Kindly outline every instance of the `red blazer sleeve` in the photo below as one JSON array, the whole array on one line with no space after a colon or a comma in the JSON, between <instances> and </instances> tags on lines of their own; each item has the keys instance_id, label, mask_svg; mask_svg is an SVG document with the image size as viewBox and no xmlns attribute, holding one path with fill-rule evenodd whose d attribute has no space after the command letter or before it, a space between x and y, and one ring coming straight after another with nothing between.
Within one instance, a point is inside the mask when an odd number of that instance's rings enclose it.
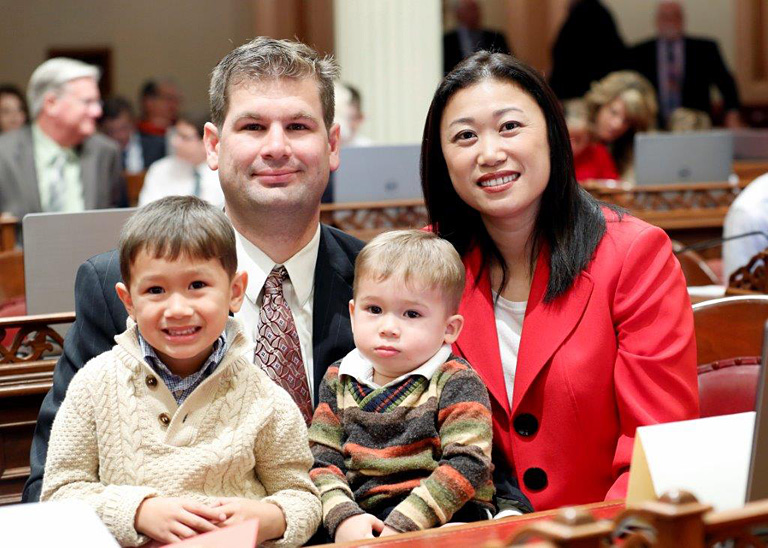
<instances>
[{"instance_id":1,"label":"red blazer sleeve","mask_svg":"<svg viewBox=\"0 0 768 548\"><path fill-rule=\"evenodd\" d=\"M696 370L696 348L692 311L683 275L666 234L659 228L648 226L632 241L619 274L613 306L613 310L618 346L614 375L616 395L620 424L620 432L613 463L614 474L617 478L605 499L625 497L635 431L638 426L696 418L699 416L698 389Z\"/></svg>"}]
</instances>

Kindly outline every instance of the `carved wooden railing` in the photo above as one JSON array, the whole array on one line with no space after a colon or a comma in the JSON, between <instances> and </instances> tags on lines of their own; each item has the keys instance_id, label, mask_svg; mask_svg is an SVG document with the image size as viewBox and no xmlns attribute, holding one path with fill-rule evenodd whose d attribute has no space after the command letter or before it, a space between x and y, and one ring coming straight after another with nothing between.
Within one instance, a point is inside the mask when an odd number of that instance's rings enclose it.
<instances>
[{"instance_id":1,"label":"carved wooden railing","mask_svg":"<svg viewBox=\"0 0 768 548\"><path fill-rule=\"evenodd\" d=\"M727 293L734 294L768 293L768 248L753 257L746 266L741 267L731 274L728 284Z\"/></svg>"},{"instance_id":2,"label":"carved wooden railing","mask_svg":"<svg viewBox=\"0 0 768 548\"><path fill-rule=\"evenodd\" d=\"M634 215L650 223L665 229L720 227L731 203L748 182L743 182L736 184L725 182L635 186L624 183L609 186L601 183L590 182L584 185L587 190L599 200L620 206L628 210Z\"/></svg>"},{"instance_id":3,"label":"carved wooden railing","mask_svg":"<svg viewBox=\"0 0 768 548\"><path fill-rule=\"evenodd\" d=\"M768 525L768 500L750 503L739 509L713 513L710 506L698 502L689 492L675 491L665 495L659 500L628 508L611 520L595 520L587 511L577 508L562 509L553 520L536 522L518 531L506 542L485 544L486 548L505 546L527 545L534 541L543 546L562 548L603 548L617 546L625 548L654 547L674 547L697 548L723 546L748 547L766 547L766 537L760 538L755 533L755 528Z\"/></svg>"},{"instance_id":4,"label":"carved wooden railing","mask_svg":"<svg viewBox=\"0 0 768 548\"><path fill-rule=\"evenodd\" d=\"M63 340L54 327L73 323L74 313L60 314L0 318L0 505L19 502L24 483L29 474L29 452L39 409L45 395L51 387L54 367L62 350Z\"/></svg>"},{"instance_id":5,"label":"carved wooden railing","mask_svg":"<svg viewBox=\"0 0 768 548\"><path fill-rule=\"evenodd\" d=\"M17 218L7 213L0 213L0 252L13 250L16 246L16 233L18 222L19 222Z\"/></svg>"},{"instance_id":6,"label":"carved wooden railing","mask_svg":"<svg viewBox=\"0 0 768 548\"><path fill-rule=\"evenodd\" d=\"M427 224L427 213L422 199L413 199L385 202L367 202L340 204L322 204L321 209L321 220L325 223L344 231L365 241L369 240L378 234L388 230L408 228L421 228Z\"/></svg>"}]
</instances>

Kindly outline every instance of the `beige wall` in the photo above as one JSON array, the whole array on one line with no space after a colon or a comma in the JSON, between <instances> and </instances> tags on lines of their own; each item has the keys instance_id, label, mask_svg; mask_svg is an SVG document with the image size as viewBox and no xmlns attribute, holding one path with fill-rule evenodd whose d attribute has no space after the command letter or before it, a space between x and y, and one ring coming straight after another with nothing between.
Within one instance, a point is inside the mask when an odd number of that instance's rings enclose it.
<instances>
[{"instance_id":1,"label":"beige wall","mask_svg":"<svg viewBox=\"0 0 768 548\"><path fill-rule=\"evenodd\" d=\"M135 102L141 82L150 76L170 76L178 82L186 95L185 108L200 109L207 107L207 85L210 71L224 54L250 37L252 25L251 5L243 0L132 0L128 2L117 0L67 0L63 3L44 0L3 0L0 47L0 81L8 81L24 87L33 69L46 58L46 50L51 47L108 47L112 48L113 90Z\"/></svg>"}]
</instances>

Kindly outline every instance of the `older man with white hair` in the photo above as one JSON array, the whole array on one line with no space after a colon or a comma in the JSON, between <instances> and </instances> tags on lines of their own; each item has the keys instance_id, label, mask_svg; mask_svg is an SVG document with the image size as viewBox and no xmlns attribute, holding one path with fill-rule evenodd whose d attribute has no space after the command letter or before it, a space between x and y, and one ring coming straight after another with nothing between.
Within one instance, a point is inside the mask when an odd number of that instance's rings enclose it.
<instances>
[{"instance_id":1,"label":"older man with white hair","mask_svg":"<svg viewBox=\"0 0 768 548\"><path fill-rule=\"evenodd\" d=\"M104 137L95 133L97 120L102 112L98 82L101 73L97 67L69 58L54 58L43 63L32 73L27 93L33 123L29 126L0 136L0 211L9 212L20 218L31 212L70 212L124 205L124 188L121 178L120 152L116 144Z\"/></svg>"}]
</instances>

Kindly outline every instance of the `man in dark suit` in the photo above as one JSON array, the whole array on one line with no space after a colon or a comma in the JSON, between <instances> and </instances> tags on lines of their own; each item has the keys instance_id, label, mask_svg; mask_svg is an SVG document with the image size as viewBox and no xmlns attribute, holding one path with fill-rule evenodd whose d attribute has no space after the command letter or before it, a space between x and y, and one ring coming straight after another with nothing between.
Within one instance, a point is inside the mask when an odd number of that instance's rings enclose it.
<instances>
[{"instance_id":1,"label":"man in dark suit","mask_svg":"<svg viewBox=\"0 0 768 548\"><path fill-rule=\"evenodd\" d=\"M677 1L667 0L659 3L656 14L657 38L641 43L630 50L630 65L651 81L658 93L660 122L664 125L675 108L683 107L703 111L712 116L713 112L709 90L712 85L717 87L723 99L726 127L736 127L740 125L738 95L735 83L724 63L716 43L710 40L689 37L684 35L684 15L682 7Z\"/></svg>"},{"instance_id":2,"label":"man in dark suit","mask_svg":"<svg viewBox=\"0 0 768 548\"><path fill-rule=\"evenodd\" d=\"M480 27L481 19L480 7L477 0L455 0L455 15L458 25L456 29L445 34L443 38L444 74L448 73L455 65L476 51L485 50L509 54L511 51L503 34L498 32Z\"/></svg>"},{"instance_id":3,"label":"man in dark suit","mask_svg":"<svg viewBox=\"0 0 768 548\"><path fill-rule=\"evenodd\" d=\"M95 133L97 120L102 112L98 87L99 69L76 60L56 57L41 64L32 74L28 87L29 103L33 124L0 136L0 211L10 212L21 219L26 213L45 212L72 212L125 205L125 191L121 176L119 149L111 140Z\"/></svg>"},{"instance_id":4,"label":"man in dark suit","mask_svg":"<svg viewBox=\"0 0 768 548\"><path fill-rule=\"evenodd\" d=\"M354 347L347 307L351 298L355 258L363 245L359 240L319 223L320 198L331 174L339 165L339 126L333 124L334 106L333 83L339 68L306 46L297 42L258 38L230 52L213 71L210 94L212 123L205 124L205 141L209 166L218 171L225 198L225 210L236 231L239 268L248 272L249 283L240 317L258 345L265 340L259 333L268 307L262 307L270 278L285 268L281 291L295 326L289 338L298 339L303 370L297 373L301 385L295 390L282 384L299 404L316 402L319 385L326 368ZM53 385L41 408L30 457L31 473L22 498L27 502L39 499L51 425L73 376L88 360L113 346L113 337L125 329L126 314L113 288L120 279L117 253L113 251L94 257L80 267L75 283L76 321L66 336L63 355L56 366ZM261 351L254 357L259 363Z\"/></svg>"}]
</instances>

